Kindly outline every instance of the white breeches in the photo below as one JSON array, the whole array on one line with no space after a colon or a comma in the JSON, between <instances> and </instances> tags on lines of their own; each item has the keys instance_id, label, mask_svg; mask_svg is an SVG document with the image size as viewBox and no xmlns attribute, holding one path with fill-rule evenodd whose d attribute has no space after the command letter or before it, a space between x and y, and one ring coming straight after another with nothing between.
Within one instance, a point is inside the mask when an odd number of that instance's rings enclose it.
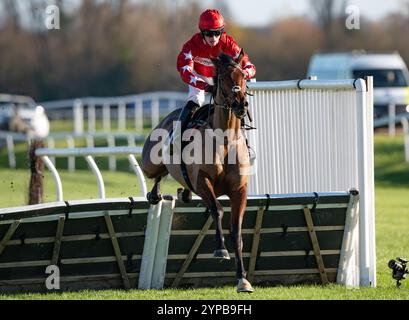
<instances>
[{"instance_id":1,"label":"white breeches","mask_svg":"<svg viewBox=\"0 0 409 320\"><path fill-rule=\"evenodd\" d=\"M201 106L204 104L205 100L205 91L189 85L188 101L192 101L196 103L200 106Z\"/></svg>"}]
</instances>

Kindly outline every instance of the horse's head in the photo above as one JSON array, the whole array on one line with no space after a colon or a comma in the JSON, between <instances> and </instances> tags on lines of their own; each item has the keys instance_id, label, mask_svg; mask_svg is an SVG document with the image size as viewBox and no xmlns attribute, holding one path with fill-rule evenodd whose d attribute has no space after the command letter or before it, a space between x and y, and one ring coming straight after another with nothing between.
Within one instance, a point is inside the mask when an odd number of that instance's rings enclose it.
<instances>
[{"instance_id":1,"label":"horse's head","mask_svg":"<svg viewBox=\"0 0 409 320\"><path fill-rule=\"evenodd\" d=\"M215 65L217 70L214 83L215 83L215 103L223 106L226 108L231 108L235 116L240 119L244 118L247 112L248 106L246 95L246 76L241 67L241 61L244 55L244 54L242 49L238 58L238 62L235 62L231 56L223 53L216 59L212 60Z\"/></svg>"}]
</instances>

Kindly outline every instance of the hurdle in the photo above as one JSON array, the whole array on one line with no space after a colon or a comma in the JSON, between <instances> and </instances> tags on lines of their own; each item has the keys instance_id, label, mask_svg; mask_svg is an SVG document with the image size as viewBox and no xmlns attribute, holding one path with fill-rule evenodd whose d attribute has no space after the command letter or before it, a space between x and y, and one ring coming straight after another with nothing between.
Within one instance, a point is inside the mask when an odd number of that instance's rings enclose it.
<instances>
[{"instance_id":1,"label":"hurdle","mask_svg":"<svg viewBox=\"0 0 409 320\"><path fill-rule=\"evenodd\" d=\"M263 286L308 283L343 283L347 277L348 255L351 254L353 240L349 231L354 227L359 194L355 189L348 192L269 195L248 196L243 225L243 256L249 279L253 284ZM234 255L232 244L226 240L226 245L232 259L223 262L213 257L215 231L212 217L202 203L200 198L196 197L188 204L172 199L175 204L170 205L168 210L161 212L160 217L156 216L161 229L156 245L154 262L150 268L141 268L139 289L171 287L214 287L236 283ZM224 209L223 230L225 236L229 236L230 200L226 197L220 197L220 202ZM151 235L155 235L156 229L152 229Z\"/></svg>"},{"instance_id":2,"label":"hurdle","mask_svg":"<svg viewBox=\"0 0 409 320\"><path fill-rule=\"evenodd\" d=\"M312 80L248 83L253 96L249 102L257 130L249 133L250 145L255 148L258 158L256 164L257 176L249 176L249 192L243 224L243 250L246 270L253 284L263 285L334 282L350 286L376 286L373 191L372 90L372 79L368 78L365 83L362 79L331 82ZM143 197L89 200L65 201L22 207L0 209L0 290L9 291L32 290L45 291L45 267L55 262L60 269L62 291L89 288L153 288L234 285L236 282L234 260L221 264L212 257L214 246L214 226L208 212L197 196L187 205L170 196L165 196L158 205L149 206ZM224 234L229 235L230 202L221 196L220 201L225 211L223 226ZM229 252L233 251L230 242L226 241ZM278 150L271 155L261 151ZM265 137L272 137L272 145Z\"/></svg>"},{"instance_id":3,"label":"hurdle","mask_svg":"<svg viewBox=\"0 0 409 320\"><path fill-rule=\"evenodd\" d=\"M50 265L58 266L60 271L60 290L69 290L123 288L133 288L137 285L144 242L144 230L149 211L149 206L145 199L140 197L63 201L4 209L0 209L0 292L47 292L46 283L46 267Z\"/></svg>"},{"instance_id":4,"label":"hurdle","mask_svg":"<svg viewBox=\"0 0 409 320\"><path fill-rule=\"evenodd\" d=\"M361 79L339 80L297 80L270 82L248 82L249 91L255 96L249 96L249 104L256 129L248 132L249 143L257 155L255 162L255 174L249 176L248 187L248 194L271 194L340 191L356 188L360 194L358 226L350 232L356 233L355 254L351 256L349 273L354 276L349 278L348 286L376 286L375 216L374 201L373 127L373 79L369 76L365 81Z\"/></svg>"},{"instance_id":5,"label":"hurdle","mask_svg":"<svg viewBox=\"0 0 409 320\"><path fill-rule=\"evenodd\" d=\"M12 208L0 209L0 292L49 292L46 286L46 268L50 265L59 266L59 290L104 289L113 288L132 289L160 289L170 287L212 287L236 284L234 259L222 263L213 257L215 231L212 218L198 197L194 197L191 203L183 203L170 196L164 196L164 200L151 207L143 197L62 201ZM347 192L269 195L249 196L243 223L243 255L249 279L256 285L265 286L304 283L320 283L341 282L348 276L346 267L354 239L350 237L349 230L354 227L359 194L355 189ZM230 202L223 196L220 200L225 212L223 227L225 236L229 235ZM233 254L232 244L226 240L228 251Z\"/></svg>"}]
</instances>

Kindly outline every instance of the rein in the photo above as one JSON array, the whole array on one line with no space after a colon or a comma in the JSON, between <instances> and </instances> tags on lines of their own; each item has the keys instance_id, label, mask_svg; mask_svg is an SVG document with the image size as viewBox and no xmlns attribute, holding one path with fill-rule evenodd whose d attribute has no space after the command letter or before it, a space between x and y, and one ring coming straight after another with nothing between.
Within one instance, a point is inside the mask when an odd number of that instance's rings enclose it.
<instances>
[{"instance_id":1,"label":"rein","mask_svg":"<svg viewBox=\"0 0 409 320\"><path fill-rule=\"evenodd\" d=\"M213 91L212 97L215 103L216 104L227 110L232 109L232 106L228 104L228 98L229 96L221 85L220 83L222 79L226 76L227 72L220 74L218 72L217 79L217 84L216 88L218 88L219 87L222 92L223 97L224 99L223 103L220 103L216 101L215 93ZM239 64L231 62L227 65L233 67L240 70L243 75L245 76L245 74L243 70ZM241 91L241 88L236 85L232 87L232 90L233 94ZM253 96L253 95L247 92L247 89L244 93L244 94L249 96ZM248 87L246 84L246 88L248 89Z\"/></svg>"},{"instance_id":2,"label":"rein","mask_svg":"<svg viewBox=\"0 0 409 320\"><path fill-rule=\"evenodd\" d=\"M217 77L216 90L214 90L211 96L209 108L208 113L208 122L210 125L210 107L213 98L214 103L224 109L228 110L232 110L232 104L228 103L229 97L221 84L222 79L226 76L227 72L222 73L218 73ZM220 88L222 95L224 99L222 103L216 101L216 93L218 88ZM238 63L231 62L227 65L235 68L240 70L245 77L244 71ZM244 119L242 119L242 129L247 130L252 130L257 128L252 126L245 123ZM241 88L235 84L232 88L233 94L240 92ZM247 116L251 124L252 118L248 109L247 110ZM255 96L252 94L250 94L247 90L243 93L248 96ZM246 84L246 90L248 87Z\"/></svg>"}]
</instances>

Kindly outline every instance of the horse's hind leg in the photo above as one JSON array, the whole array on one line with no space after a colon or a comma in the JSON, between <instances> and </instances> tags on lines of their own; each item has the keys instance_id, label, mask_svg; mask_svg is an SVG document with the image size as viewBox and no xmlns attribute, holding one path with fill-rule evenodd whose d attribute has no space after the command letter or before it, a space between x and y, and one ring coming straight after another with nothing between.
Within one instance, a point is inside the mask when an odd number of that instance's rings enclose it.
<instances>
[{"instance_id":1,"label":"horse's hind leg","mask_svg":"<svg viewBox=\"0 0 409 320\"><path fill-rule=\"evenodd\" d=\"M150 151L149 147L144 146L142 157L142 169L145 176L150 179L154 178L154 185L151 192L147 193L147 199L150 204L157 204L162 198L160 194L160 182L162 178L168 174L166 166L162 163L158 164L153 163L150 158Z\"/></svg>"},{"instance_id":2,"label":"horse's hind leg","mask_svg":"<svg viewBox=\"0 0 409 320\"><path fill-rule=\"evenodd\" d=\"M229 254L225 246L225 242L222 230L223 209L216 197L212 185L207 177L203 177L200 172L199 174L196 192L203 200L207 206L214 220L216 227L216 249L214 252L214 257L229 260L230 258Z\"/></svg>"},{"instance_id":3,"label":"horse's hind leg","mask_svg":"<svg viewBox=\"0 0 409 320\"><path fill-rule=\"evenodd\" d=\"M147 193L147 199L149 203L153 205L157 204L161 199L162 201L162 196L160 193L160 182L162 178L162 176L158 176L160 177L156 177L155 180L154 185L151 191Z\"/></svg>"}]
</instances>

